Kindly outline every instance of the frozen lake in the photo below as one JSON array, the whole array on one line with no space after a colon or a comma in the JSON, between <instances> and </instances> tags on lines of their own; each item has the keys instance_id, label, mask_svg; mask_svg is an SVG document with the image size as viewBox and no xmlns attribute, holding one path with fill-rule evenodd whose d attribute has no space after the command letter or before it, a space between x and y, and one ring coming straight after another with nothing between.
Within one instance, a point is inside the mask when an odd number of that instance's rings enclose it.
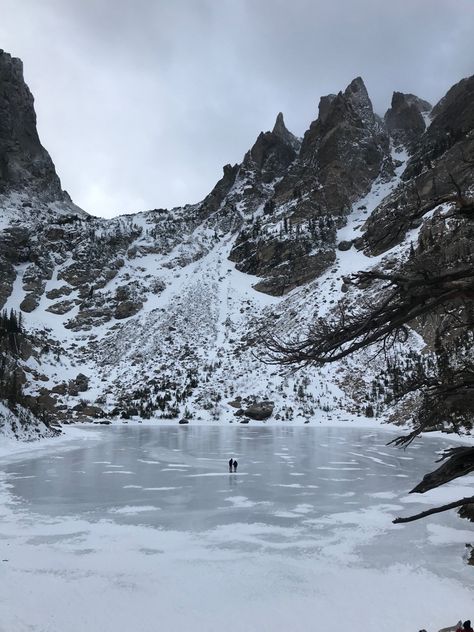
<instances>
[{"instance_id":1,"label":"frozen lake","mask_svg":"<svg viewBox=\"0 0 474 632\"><path fill-rule=\"evenodd\" d=\"M422 496L407 494L425 472L435 468L436 452L448 445L448 440L424 439L405 451L385 446L393 435L386 431L360 428L236 426L225 427L161 426L120 426L82 432L90 437L19 457L2 466L2 498L0 536L2 590L0 594L0 631L139 632L187 630L210 632L229 626L245 631L301 631L330 629L341 621L355 631L437 630L462 618L474 617L471 591L473 570L462 562L466 542L472 542L472 528L452 512L403 526L392 525L392 518L424 510L434 502L445 502L465 494L468 480ZM239 461L238 473L229 474L227 463L231 456Z\"/></svg>"}]
</instances>

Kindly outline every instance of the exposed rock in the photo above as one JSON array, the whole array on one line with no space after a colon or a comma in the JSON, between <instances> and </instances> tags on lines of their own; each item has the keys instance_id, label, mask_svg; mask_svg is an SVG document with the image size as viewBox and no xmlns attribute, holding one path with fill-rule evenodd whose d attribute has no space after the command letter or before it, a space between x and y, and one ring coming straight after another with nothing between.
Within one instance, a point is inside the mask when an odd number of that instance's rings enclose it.
<instances>
[{"instance_id":1,"label":"exposed rock","mask_svg":"<svg viewBox=\"0 0 474 632\"><path fill-rule=\"evenodd\" d=\"M74 397L79 395L79 391L74 381L70 381L68 384L68 395L69 395Z\"/></svg>"},{"instance_id":2,"label":"exposed rock","mask_svg":"<svg viewBox=\"0 0 474 632\"><path fill-rule=\"evenodd\" d=\"M371 255L376 255L386 251L402 241L409 230L419 225L424 215L436 206L436 201L450 200L455 201L457 193L451 178L455 180L462 191L468 191L472 185L472 179L474 175L474 164L465 164L458 159L460 155L470 156L474 155L474 131L467 134L467 139L462 139L447 150L442 157L432 164L431 169L423 171L407 183L401 183L398 188L379 205L367 220L363 240L357 242L356 247L361 248L367 248Z\"/></svg>"},{"instance_id":3,"label":"exposed rock","mask_svg":"<svg viewBox=\"0 0 474 632\"><path fill-rule=\"evenodd\" d=\"M69 395L74 396L78 396L80 392L84 392L88 390L89 386L89 378L83 374L79 373L75 379L69 381L67 387L67 391Z\"/></svg>"},{"instance_id":4,"label":"exposed rock","mask_svg":"<svg viewBox=\"0 0 474 632\"><path fill-rule=\"evenodd\" d=\"M241 398L236 398L235 400L228 402L228 406L229 405L234 408L239 409L241 406Z\"/></svg>"},{"instance_id":5,"label":"exposed rock","mask_svg":"<svg viewBox=\"0 0 474 632\"><path fill-rule=\"evenodd\" d=\"M105 416L104 411L100 407L90 404L83 405L74 406L73 410L78 410L84 416L88 418L100 418Z\"/></svg>"},{"instance_id":6,"label":"exposed rock","mask_svg":"<svg viewBox=\"0 0 474 632\"><path fill-rule=\"evenodd\" d=\"M424 170L431 169L432 163L444 154L457 143L465 140L470 131L474 129L474 109L472 105L474 98L474 75L459 82L449 90L447 94L434 107L431 113L432 122L421 140L418 148L408 163L403 176L403 180L409 180L421 174ZM461 162L458 155L457 163Z\"/></svg>"},{"instance_id":7,"label":"exposed rock","mask_svg":"<svg viewBox=\"0 0 474 632\"><path fill-rule=\"evenodd\" d=\"M68 387L66 383L62 383L55 386L51 389L52 392L57 394L64 395L68 392Z\"/></svg>"},{"instance_id":8,"label":"exposed rock","mask_svg":"<svg viewBox=\"0 0 474 632\"><path fill-rule=\"evenodd\" d=\"M274 407L274 401L266 400L261 402L253 404L245 409L244 413L246 416L256 420L264 420L268 418L272 415Z\"/></svg>"},{"instance_id":9,"label":"exposed rock","mask_svg":"<svg viewBox=\"0 0 474 632\"><path fill-rule=\"evenodd\" d=\"M87 391L89 387L89 378L85 375L81 373L79 373L76 377L74 381L77 386L78 390L81 392Z\"/></svg>"},{"instance_id":10,"label":"exposed rock","mask_svg":"<svg viewBox=\"0 0 474 632\"><path fill-rule=\"evenodd\" d=\"M240 171L258 174L257 181L268 183L284 175L276 185L274 196L264 204L264 216L278 214L278 208L285 208L285 216L280 218L280 235L275 234L275 229L265 230L265 219L258 218L251 227L242 229L229 257L240 271L264 277L254 288L275 295L280 295L321 275L335 259L335 230L345 224L345 217L353 202L368 192L373 181L380 175L389 176L394 173L389 151L389 139L382 123L375 115L363 81L357 77L342 94L324 96L320 102L318 119L313 122L304 136L299 153L294 152L293 159L289 150L292 146L281 116L277 119L273 132L260 135L251 151L245 157ZM254 197L258 186L253 184ZM283 152L282 142L287 145Z\"/></svg>"},{"instance_id":11,"label":"exposed rock","mask_svg":"<svg viewBox=\"0 0 474 632\"><path fill-rule=\"evenodd\" d=\"M119 303L116 307L114 313L114 317L117 319L122 319L127 318L133 316L139 312L143 306L143 303L140 301L126 300Z\"/></svg>"},{"instance_id":12,"label":"exposed rock","mask_svg":"<svg viewBox=\"0 0 474 632\"><path fill-rule=\"evenodd\" d=\"M279 138L287 145L291 146L297 153L299 150L301 145L301 141L290 132L286 127L284 120L283 114L280 112L277 116L274 127L272 131L273 135Z\"/></svg>"},{"instance_id":13,"label":"exposed rock","mask_svg":"<svg viewBox=\"0 0 474 632\"><path fill-rule=\"evenodd\" d=\"M228 259L236 262L237 270L265 278L253 286L256 290L277 296L282 295L318 276L327 269L335 259L335 252L330 248L321 248L317 254L310 254L313 244L309 238L293 239L283 239L277 238L257 239L247 238L247 233L242 231Z\"/></svg>"},{"instance_id":14,"label":"exposed rock","mask_svg":"<svg viewBox=\"0 0 474 632\"><path fill-rule=\"evenodd\" d=\"M34 292L27 294L20 304L20 309L24 312L29 313L33 311L38 307L41 297L42 296L38 294Z\"/></svg>"},{"instance_id":15,"label":"exposed rock","mask_svg":"<svg viewBox=\"0 0 474 632\"><path fill-rule=\"evenodd\" d=\"M71 287L64 285L60 286L62 287L52 289L45 293L47 298L52 300L63 297L63 296L67 296L73 291Z\"/></svg>"},{"instance_id":16,"label":"exposed rock","mask_svg":"<svg viewBox=\"0 0 474 632\"><path fill-rule=\"evenodd\" d=\"M202 208L205 212L206 215L214 212L219 208L235 181L239 168L239 164L233 165L228 164L223 167L223 177L218 182L213 189L203 201Z\"/></svg>"},{"instance_id":17,"label":"exposed rock","mask_svg":"<svg viewBox=\"0 0 474 632\"><path fill-rule=\"evenodd\" d=\"M51 313L58 314L62 315L70 311L75 305L75 301L69 300L64 300L49 306L46 310Z\"/></svg>"},{"instance_id":18,"label":"exposed rock","mask_svg":"<svg viewBox=\"0 0 474 632\"><path fill-rule=\"evenodd\" d=\"M262 182L268 183L279 177L285 175L288 167L295 159L299 145L299 141L286 129L283 119L283 115L280 113L277 118L273 131L271 132L260 133L254 145L244 157L241 167L241 171L257 171Z\"/></svg>"},{"instance_id":19,"label":"exposed rock","mask_svg":"<svg viewBox=\"0 0 474 632\"><path fill-rule=\"evenodd\" d=\"M299 189L304 197L305 193L309 194L314 211L319 210L327 213L340 215L345 213L352 202L366 193L373 181L384 168L388 174L393 173L389 157L389 143L387 134L373 112L372 105L363 81L360 77L351 82L343 94L324 96L320 102L318 119L313 122L304 136L299 156L290 172L277 187L277 196L287 200L290 193L295 187Z\"/></svg>"},{"instance_id":20,"label":"exposed rock","mask_svg":"<svg viewBox=\"0 0 474 632\"><path fill-rule=\"evenodd\" d=\"M352 241L348 241L342 240L344 241L339 242L338 246L337 246L339 251L347 251L351 249L353 244L353 242Z\"/></svg>"},{"instance_id":21,"label":"exposed rock","mask_svg":"<svg viewBox=\"0 0 474 632\"><path fill-rule=\"evenodd\" d=\"M0 192L10 189L21 189L29 187L53 200L69 200L68 196L61 189L60 182L49 154L41 145L37 132L33 97L23 78L23 66L21 61L0 50Z\"/></svg>"},{"instance_id":22,"label":"exposed rock","mask_svg":"<svg viewBox=\"0 0 474 632\"><path fill-rule=\"evenodd\" d=\"M89 330L94 326L106 323L112 319L113 313L112 308L107 304L100 307L83 307L76 317L66 322L64 326L66 329L70 329L74 331Z\"/></svg>"},{"instance_id":23,"label":"exposed rock","mask_svg":"<svg viewBox=\"0 0 474 632\"><path fill-rule=\"evenodd\" d=\"M402 145L406 147L412 153L416 147L416 145L426 128L426 124L423 115L428 113L431 109L431 105L427 102L411 94L405 94L398 92L393 92L391 107L386 113L384 118L388 131L394 142L395 146Z\"/></svg>"}]
</instances>

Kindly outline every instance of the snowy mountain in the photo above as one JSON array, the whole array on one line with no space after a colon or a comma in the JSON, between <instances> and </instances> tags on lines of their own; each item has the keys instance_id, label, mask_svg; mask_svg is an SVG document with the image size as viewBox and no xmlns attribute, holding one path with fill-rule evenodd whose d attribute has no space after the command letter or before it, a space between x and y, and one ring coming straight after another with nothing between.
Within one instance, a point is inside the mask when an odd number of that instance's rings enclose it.
<instances>
[{"instance_id":1,"label":"snowy mountain","mask_svg":"<svg viewBox=\"0 0 474 632\"><path fill-rule=\"evenodd\" d=\"M37 137L33 99L23 79L21 62L0 50L0 309L22 314L21 330L1 346L3 361L0 398L7 401L14 382L24 405L48 423L135 416L155 419L244 421L267 418L294 422L317 421L319 414L343 415L379 414L387 410L387 389L380 388L384 363L368 354L319 369L305 369L295 373L261 362L260 332L270 330L285 338L301 334L316 316L331 318L340 300L358 302L361 290L350 285L348 275L363 269L396 270L429 239L438 241L441 263L462 253L472 256L472 223L454 217L440 235L436 217L453 209L458 187L467 195L473 192L474 150L474 76L455 85L434 108L414 95L396 92L384 120L375 113L361 77L354 80L342 93L321 97L318 116L300 140L286 129L281 112L272 131L261 133L239 165L225 165L221 180L201 203L168 210L155 209L108 220L90 216L73 204L61 187L50 158ZM407 345L399 348L400 362L412 352L430 354L434 323L415 322Z\"/></svg>"}]
</instances>

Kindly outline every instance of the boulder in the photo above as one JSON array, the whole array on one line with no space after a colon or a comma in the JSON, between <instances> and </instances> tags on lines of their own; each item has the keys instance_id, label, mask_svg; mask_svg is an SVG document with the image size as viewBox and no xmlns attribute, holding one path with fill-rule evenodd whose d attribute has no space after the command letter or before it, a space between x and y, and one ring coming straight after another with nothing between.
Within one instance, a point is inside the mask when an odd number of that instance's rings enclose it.
<instances>
[{"instance_id":1,"label":"boulder","mask_svg":"<svg viewBox=\"0 0 474 632\"><path fill-rule=\"evenodd\" d=\"M72 288L68 286L64 285L60 286L62 287L52 289L45 293L47 298L52 300L63 297L68 295L72 292Z\"/></svg>"},{"instance_id":2,"label":"boulder","mask_svg":"<svg viewBox=\"0 0 474 632\"><path fill-rule=\"evenodd\" d=\"M89 386L89 378L80 372L75 378L75 382L80 393L88 390Z\"/></svg>"},{"instance_id":3,"label":"boulder","mask_svg":"<svg viewBox=\"0 0 474 632\"><path fill-rule=\"evenodd\" d=\"M241 397L237 397L235 400L227 402L229 403L227 404L234 408L239 409L241 408Z\"/></svg>"},{"instance_id":4,"label":"boulder","mask_svg":"<svg viewBox=\"0 0 474 632\"><path fill-rule=\"evenodd\" d=\"M351 249L353 244L352 241L348 241L342 240L344 241L339 242L338 246L337 246L339 251L347 251Z\"/></svg>"},{"instance_id":5,"label":"boulder","mask_svg":"<svg viewBox=\"0 0 474 632\"><path fill-rule=\"evenodd\" d=\"M75 302L71 300L65 300L53 304L49 306L46 310L48 312L59 315L62 315L68 312L75 306Z\"/></svg>"},{"instance_id":6,"label":"boulder","mask_svg":"<svg viewBox=\"0 0 474 632\"><path fill-rule=\"evenodd\" d=\"M140 301L126 300L119 303L116 307L114 313L114 317L117 319L124 319L133 316L138 313L141 309L144 304Z\"/></svg>"},{"instance_id":7,"label":"boulder","mask_svg":"<svg viewBox=\"0 0 474 632\"><path fill-rule=\"evenodd\" d=\"M67 393L68 389L67 385L66 383L62 383L55 386L51 389L52 392L57 394L64 395Z\"/></svg>"},{"instance_id":8,"label":"boulder","mask_svg":"<svg viewBox=\"0 0 474 632\"><path fill-rule=\"evenodd\" d=\"M29 313L33 311L38 307L41 297L36 293L30 292L32 293L27 294L20 304L20 309L24 312Z\"/></svg>"},{"instance_id":9,"label":"boulder","mask_svg":"<svg viewBox=\"0 0 474 632\"><path fill-rule=\"evenodd\" d=\"M263 420L268 418L272 415L274 407L274 401L266 400L261 402L252 404L251 406L247 407L244 411L245 416L249 417L256 420Z\"/></svg>"}]
</instances>

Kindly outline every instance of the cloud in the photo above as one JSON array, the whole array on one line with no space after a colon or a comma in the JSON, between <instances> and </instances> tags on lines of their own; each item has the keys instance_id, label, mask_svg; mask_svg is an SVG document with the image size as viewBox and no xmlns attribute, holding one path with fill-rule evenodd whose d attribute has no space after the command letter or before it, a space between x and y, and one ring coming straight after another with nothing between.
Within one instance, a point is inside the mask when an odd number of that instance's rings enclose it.
<instances>
[{"instance_id":1,"label":"cloud","mask_svg":"<svg viewBox=\"0 0 474 632\"><path fill-rule=\"evenodd\" d=\"M363 76L376 109L381 115L389 106L392 90L412 92L435 103L455 81L472 73L474 12L473 0L399 0L398 4L371 0L334 0L324 3L317 0L139 0L41 0L0 0L0 36L3 48L24 60L25 76L35 96L40 137L51 154L64 186L80 206L95 214L106 215L194 202L204 197L221 175L222 164L239 162L260 131L271 128L278 110L284 112L287 125L300 136L316 116L319 96L342 89L357 75Z\"/></svg>"}]
</instances>

